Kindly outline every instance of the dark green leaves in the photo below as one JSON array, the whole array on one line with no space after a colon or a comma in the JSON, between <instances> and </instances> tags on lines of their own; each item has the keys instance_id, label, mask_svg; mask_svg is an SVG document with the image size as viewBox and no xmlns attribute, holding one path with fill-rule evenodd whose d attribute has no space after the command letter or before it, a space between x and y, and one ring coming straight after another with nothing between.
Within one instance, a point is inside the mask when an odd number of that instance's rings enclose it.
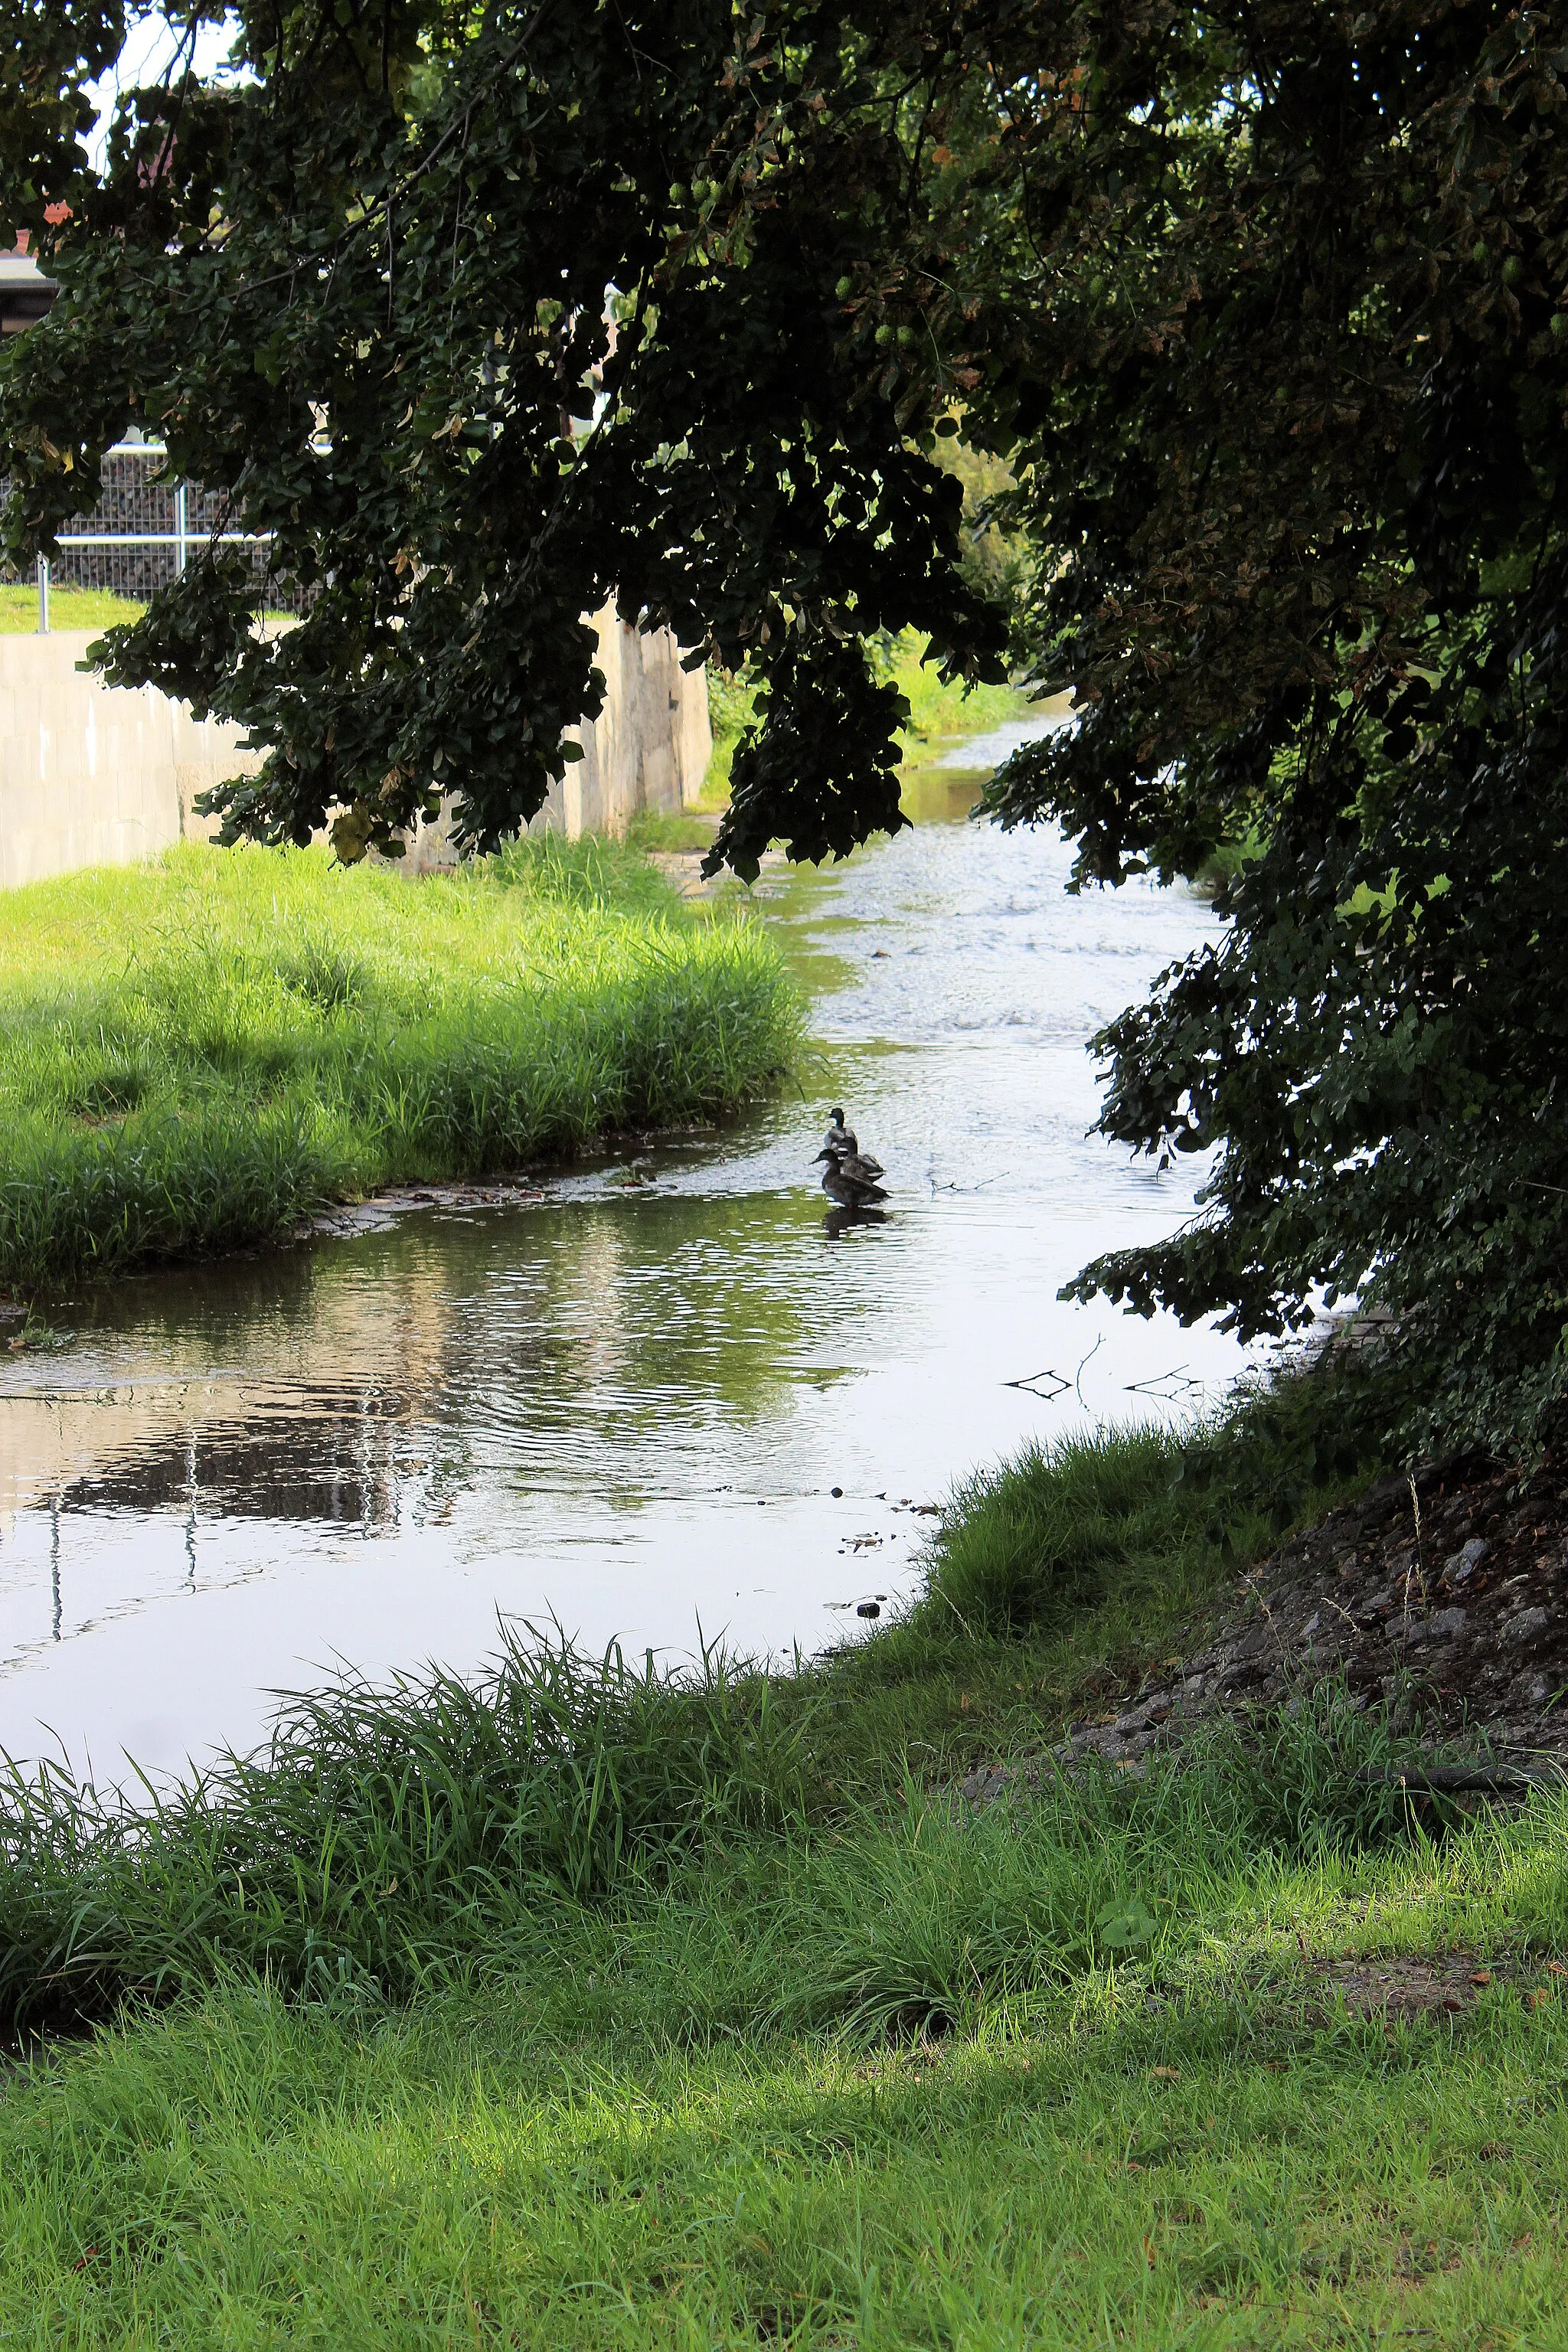
<instances>
[{"instance_id":1,"label":"dark green leaves","mask_svg":"<svg viewBox=\"0 0 1568 2352\"><path fill-rule=\"evenodd\" d=\"M78 157L51 257L64 290L50 320L0 359L0 401L11 478L4 542L24 562L97 497L99 454L132 423L168 444L170 469L228 496L228 529L269 533L273 579L306 593L304 625L282 637L252 633L238 567L215 544L109 652L110 676L184 694L270 747L261 774L218 794L226 835L299 840L328 822L344 856L393 847L436 793L454 792L464 837L488 846L525 824L565 767L563 732L599 706L589 614L615 596L624 617L738 667L754 656L774 678L733 842L742 861L784 827L805 847L847 847L889 821L894 698L871 688L856 640L914 624L963 674L995 674L1001 621L960 584L959 488L919 446L965 371L965 354L921 315L941 278L886 279L889 236L930 237L920 171L933 141L966 112L993 26L800 0L742 23L724 0L605 10L585 0L470 10L453 0L301 0L279 13L258 0L238 11L247 79L140 92L120 121L101 184ZM16 204L60 164L49 123L76 121L89 28L68 40L47 13L18 23L26 68L56 110L17 116L0 169ZM814 713L775 656L784 639L805 643L822 698ZM93 55L118 47L118 20L103 19Z\"/></svg>"}]
</instances>

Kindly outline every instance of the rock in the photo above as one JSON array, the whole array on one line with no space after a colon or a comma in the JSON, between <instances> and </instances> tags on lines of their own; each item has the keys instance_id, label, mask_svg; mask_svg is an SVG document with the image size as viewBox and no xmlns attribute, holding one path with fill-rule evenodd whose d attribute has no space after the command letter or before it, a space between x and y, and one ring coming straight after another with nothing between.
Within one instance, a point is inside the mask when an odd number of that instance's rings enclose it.
<instances>
[{"instance_id":1,"label":"rock","mask_svg":"<svg viewBox=\"0 0 1568 2352\"><path fill-rule=\"evenodd\" d=\"M1534 1670L1528 1670L1517 1677L1510 1691L1510 1705L1533 1712L1543 1707L1551 1696L1552 1686L1549 1678Z\"/></svg>"},{"instance_id":2,"label":"rock","mask_svg":"<svg viewBox=\"0 0 1568 2352\"><path fill-rule=\"evenodd\" d=\"M1119 1739L1124 1740L1134 1738L1168 1720L1172 1711L1171 1695L1164 1691L1156 1691L1146 1695L1132 1707L1115 1719L1108 1730Z\"/></svg>"},{"instance_id":3,"label":"rock","mask_svg":"<svg viewBox=\"0 0 1568 2352\"><path fill-rule=\"evenodd\" d=\"M1429 1617L1414 1619L1409 1627L1407 1638L1410 1644L1415 1645L1450 1638L1462 1630L1467 1621L1467 1612L1463 1607L1454 1606L1438 1611Z\"/></svg>"},{"instance_id":4,"label":"rock","mask_svg":"<svg viewBox=\"0 0 1568 2352\"><path fill-rule=\"evenodd\" d=\"M1530 1640L1545 1631L1551 1622L1551 1612L1542 1606L1533 1606L1521 1611L1504 1623L1500 1630L1501 1638L1512 1644Z\"/></svg>"},{"instance_id":5,"label":"rock","mask_svg":"<svg viewBox=\"0 0 1568 2352\"><path fill-rule=\"evenodd\" d=\"M1488 1555L1490 1548L1485 1538L1473 1538L1446 1561L1444 1573L1450 1583L1458 1584L1468 1580Z\"/></svg>"}]
</instances>

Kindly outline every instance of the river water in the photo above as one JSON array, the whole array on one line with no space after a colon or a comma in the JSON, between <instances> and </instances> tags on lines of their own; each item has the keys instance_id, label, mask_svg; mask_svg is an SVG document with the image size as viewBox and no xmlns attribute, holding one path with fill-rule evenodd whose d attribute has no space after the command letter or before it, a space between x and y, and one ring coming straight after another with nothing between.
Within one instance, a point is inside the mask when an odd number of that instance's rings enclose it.
<instances>
[{"instance_id":1,"label":"river water","mask_svg":"<svg viewBox=\"0 0 1568 2352\"><path fill-rule=\"evenodd\" d=\"M811 1651L862 1629L856 1604L910 1591L930 1507L977 1464L1086 1423L1186 1414L1236 1377L1243 1354L1220 1333L1058 1302L1058 1287L1094 1254L1166 1233L1193 1213L1194 1163L1163 1174L1088 1135L1097 1099L1085 1038L1217 925L1195 895L1143 886L1068 898L1068 847L1049 833L1003 835L963 822L971 783L928 771L914 829L824 872L767 877L765 912L814 997L815 1049L788 1094L733 1128L540 1179L534 1200L404 1202L305 1247L143 1278L57 1313L58 1344L0 1362L0 1747L26 1758L55 1746L117 1778L126 1752L153 1771L263 1733L273 1690L322 1681L345 1664L375 1676L433 1658L466 1668L494 1648L498 1613L674 1655L715 1640L749 1652ZM812 1160L834 1101L889 1169L889 1221L834 1234Z\"/></svg>"}]
</instances>

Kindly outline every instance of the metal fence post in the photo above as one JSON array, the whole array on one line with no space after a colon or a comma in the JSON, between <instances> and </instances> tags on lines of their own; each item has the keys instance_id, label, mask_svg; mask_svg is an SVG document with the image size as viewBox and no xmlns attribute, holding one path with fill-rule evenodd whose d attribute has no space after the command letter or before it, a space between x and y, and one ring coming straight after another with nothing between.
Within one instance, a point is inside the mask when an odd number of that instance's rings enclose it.
<instances>
[{"instance_id":1,"label":"metal fence post","mask_svg":"<svg viewBox=\"0 0 1568 2352\"><path fill-rule=\"evenodd\" d=\"M182 575L186 566L187 517L187 486L183 480L175 490L175 537L174 567L176 577Z\"/></svg>"},{"instance_id":2,"label":"metal fence post","mask_svg":"<svg viewBox=\"0 0 1568 2352\"><path fill-rule=\"evenodd\" d=\"M37 559L37 634L47 634L50 630L49 605L50 568L48 559L40 554Z\"/></svg>"}]
</instances>

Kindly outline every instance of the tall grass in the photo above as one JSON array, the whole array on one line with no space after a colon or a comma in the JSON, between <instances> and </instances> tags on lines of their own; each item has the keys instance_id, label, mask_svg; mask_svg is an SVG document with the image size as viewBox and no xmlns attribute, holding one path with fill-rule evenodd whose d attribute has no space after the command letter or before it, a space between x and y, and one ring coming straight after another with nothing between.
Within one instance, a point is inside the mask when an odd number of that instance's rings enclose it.
<instances>
[{"instance_id":1,"label":"tall grass","mask_svg":"<svg viewBox=\"0 0 1568 2352\"><path fill-rule=\"evenodd\" d=\"M933 1541L928 1588L910 1622L922 1633L951 1632L1006 1641L1058 1625L1087 1606L1115 1598L1124 1612L1197 1600L1220 1566L1256 1556L1307 1507L1321 1508L1368 1473L1374 1456L1362 1392L1369 1374L1351 1363L1267 1386L1242 1389L1222 1413L1203 1425L1109 1427L1022 1450L1016 1457L976 1473L960 1486Z\"/></svg>"},{"instance_id":2,"label":"tall grass","mask_svg":"<svg viewBox=\"0 0 1568 2352\"><path fill-rule=\"evenodd\" d=\"M291 1700L265 1754L226 1762L173 1790L102 1791L59 1770L11 1772L0 1790L0 2026L93 2018L130 1993L165 1997L247 1969L298 1995L395 2000L478 1978L634 1976L668 2032L946 2029L999 2001L1050 1990L1100 1965L1191 1949L1193 1922L1223 1915L1279 1873L1422 1836L1401 1793L1369 1772L1414 1752L1384 1714L1352 1710L1333 1696L1262 1718L1245 1741L1222 1731L1139 1780L1093 1769L1068 1780L1047 1767L1026 1802L994 1805L976 1820L946 1794L907 1780L899 1807L827 1806L813 1757L813 1719L764 1675L714 1661L679 1679L513 1641L490 1674L472 1685L438 1673L382 1691L347 1686Z\"/></svg>"},{"instance_id":3,"label":"tall grass","mask_svg":"<svg viewBox=\"0 0 1568 2352\"><path fill-rule=\"evenodd\" d=\"M62 1767L9 1768L0 1784L0 2027L32 2016L90 2017L128 1992L165 1993L247 1965L291 1991L323 1994L360 1982L394 1998L498 1952L517 1959L538 1947L542 1915L604 1898L635 1873L669 1872L717 1835L773 1832L802 1817L806 1715L783 1719L770 1678L709 1654L694 1675L631 1668L616 1651L591 1661L567 1643L508 1635L490 1671L470 1683L438 1670L379 1689L350 1682L287 1700L264 1752L227 1759L173 1788L100 1789Z\"/></svg>"},{"instance_id":4,"label":"tall grass","mask_svg":"<svg viewBox=\"0 0 1568 2352\"><path fill-rule=\"evenodd\" d=\"M686 1122L727 1112L772 1084L795 1052L799 1016L774 949L757 925L725 912L687 909L643 859L611 843L528 842L469 871L411 885L387 871L334 869L321 852L177 850L156 866L89 874L12 892L0 904L0 1284L29 1288L171 1255L274 1240L322 1203L401 1179L492 1174L575 1152L605 1129Z\"/></svg>"}]
</instances>

